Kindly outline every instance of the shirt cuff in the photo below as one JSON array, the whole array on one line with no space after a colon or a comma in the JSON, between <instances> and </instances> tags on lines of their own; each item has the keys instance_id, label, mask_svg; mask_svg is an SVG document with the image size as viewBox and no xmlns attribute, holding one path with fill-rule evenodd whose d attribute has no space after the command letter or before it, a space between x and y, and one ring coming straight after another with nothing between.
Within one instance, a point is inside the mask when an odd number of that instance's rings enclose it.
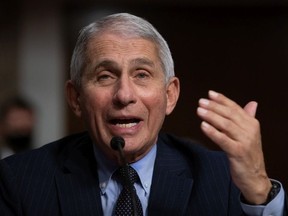
<instances>
[{"instance_id":1,"label":"shirt cuff","mask_svg":"<svg viewBox=\"0 0 288 216\"><path fill-rule=\"evenodd\" d=\"M271 215L276 216L281 216L283 215L284 207L285 193L281 183L278 181L270 179L273 181L275 181L279 183L281 187L280 191L279 192L274 199L270 201L267 205L252 205L246 204L240 201L242 209L243 210L245 214L253 216L267 216Z\"/></svg>"}]
</instances>

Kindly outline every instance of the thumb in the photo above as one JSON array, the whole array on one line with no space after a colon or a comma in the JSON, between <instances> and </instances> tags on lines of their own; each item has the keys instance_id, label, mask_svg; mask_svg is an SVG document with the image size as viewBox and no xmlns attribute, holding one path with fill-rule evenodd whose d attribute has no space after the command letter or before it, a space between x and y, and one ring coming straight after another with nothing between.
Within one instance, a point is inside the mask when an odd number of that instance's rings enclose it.
<instances>
[{"instance_id":1,"label":"thumb","mask_svg":"<svg viewBox=\"0 0 288 216\"><path fill-rule=\"evenodd\" d=\"M250 101L252 102L247 103L244 108L245 112L252 117L255 117L258 104L258 103L254 101Z\"/></svg>"}]
</instances>

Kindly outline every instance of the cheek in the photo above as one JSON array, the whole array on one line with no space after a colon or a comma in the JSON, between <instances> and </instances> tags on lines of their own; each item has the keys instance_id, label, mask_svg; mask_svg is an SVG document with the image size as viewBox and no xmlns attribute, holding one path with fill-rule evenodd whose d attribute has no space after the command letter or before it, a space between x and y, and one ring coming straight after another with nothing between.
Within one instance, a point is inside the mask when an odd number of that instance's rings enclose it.
<instances>
[{"instance_id":1,"label":"cheek","mask_svg":"<svg viewBox=\"0 0 288 216\"><path fill-rule=\"evenodd\" d=\"M100 91L86 91L82 96L81 104L81 108L82 112L84 118L89 121L93 119L90 118L94 117L93 118L99 115L99 112L101 112L101 110L105 110L105 106L107 103L108 97L103 93L98 94L96 93Z\"/></svg>"},{"instance_id":2,"label":"cheek","mask_svg":"<svg viewBox=\"0 0 288 216\"><path fill-rule=\"evenodd\" d=\"M150 112L156 114L154 115L159 115L159 119L161 115L165 116L167 104L167 101L166 96L163 92L163 90L155 90L150 96L148 100L147 98L146 104L149 104L149 108Z\"/></svg>"}]
</instances>

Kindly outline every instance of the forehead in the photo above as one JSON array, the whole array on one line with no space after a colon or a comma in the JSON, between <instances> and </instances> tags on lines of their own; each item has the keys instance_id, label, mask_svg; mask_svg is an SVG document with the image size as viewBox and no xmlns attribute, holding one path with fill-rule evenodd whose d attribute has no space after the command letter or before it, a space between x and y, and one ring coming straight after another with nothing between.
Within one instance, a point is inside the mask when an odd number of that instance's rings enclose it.
<instances>
[{"instance_id":1,"label":"forehead","mask_svg":"<svg viewBox=\"0 0 288 216\"><path fill-rule=\"evenodd\" d=\"M119 58L126 58L124 59L134 58L135 56L148 58L154 61L159 61L159 57L157 48L155 44L150 40L138 37L127 37L110 33L104 33L92 38L91 38L88 44L87 50L88 58L102 58L107 58L105 57L114 58L112 57Z\"/></svg>"},{"instance_id":2,"label":"forehead","mask_svg":"<svg viewBox=\"0 0 288 216\"><path fill-rule=\"evenodd\" d=\"M33 115L32 111L27 109L15 107L12 108L8 111L6 115L6 119L12 120L19 119L19 118L22 119L32 118L33 116Z\"/></svg>"},{"instance_id":3,"label":"forehead","mask_svg":"<svg viewBox=\"0 0 288 216\"><path fill-rule=\"evenodd\" d=\"M4 122L3 123L5 124L7 131L11 129L17 129L32 128L34 123L34 117L33 113L29 110L21 108L15 108L17 107L10 109L9 112L8 112Z\"/></svg>"}]
</instances>

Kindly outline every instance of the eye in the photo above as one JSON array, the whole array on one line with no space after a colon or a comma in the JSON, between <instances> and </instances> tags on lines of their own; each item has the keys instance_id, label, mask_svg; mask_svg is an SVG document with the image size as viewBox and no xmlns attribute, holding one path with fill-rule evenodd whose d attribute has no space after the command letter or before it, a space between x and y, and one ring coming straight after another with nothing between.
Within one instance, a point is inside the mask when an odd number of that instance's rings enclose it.
<instances>
[{"instance_id":1,"label":"eye","mask_svg":"<svg viewBox=\"0 0 288 216\"><path fill-rule=\"evenodd\" d=\"M98 81L105 80L107 80L113 77L109 74L100 74L102 75L98 75L97 78Z\"/></svg>"},{"instance_id":2,"label":"eye","mask_svg":"<svg viewBox=\"0 0 288 216\"><path fill-rule=\"evenodd\" d=\"M149 72L148 72L144 70L138 70L136 73L135 77L139 79L145 79L150 77L150 76Z\"/></svg>"},{"instance_id":3,"label":"eye","mask_svg":"<svg viewBox=\"0 0 288 216\"><path fill-rule=\"evenodd\" d=\"M143 78L149 77L148 76L148 75L144 73L140 73L136 75L138 76L137 77L142 79Z\"/></svg>"},{"instance_id":4,"label":"eye","mask_svg":"<svg viewBox=\"0 0 288 216\"><path fill-rule=\"evenodd\" d=\"M115 74L111 73L113 72L107 71L103 71L99 72L96 76L96 82L102 85L108 85L114 82L115 78Z\"/></svg>"}]
</instances>

